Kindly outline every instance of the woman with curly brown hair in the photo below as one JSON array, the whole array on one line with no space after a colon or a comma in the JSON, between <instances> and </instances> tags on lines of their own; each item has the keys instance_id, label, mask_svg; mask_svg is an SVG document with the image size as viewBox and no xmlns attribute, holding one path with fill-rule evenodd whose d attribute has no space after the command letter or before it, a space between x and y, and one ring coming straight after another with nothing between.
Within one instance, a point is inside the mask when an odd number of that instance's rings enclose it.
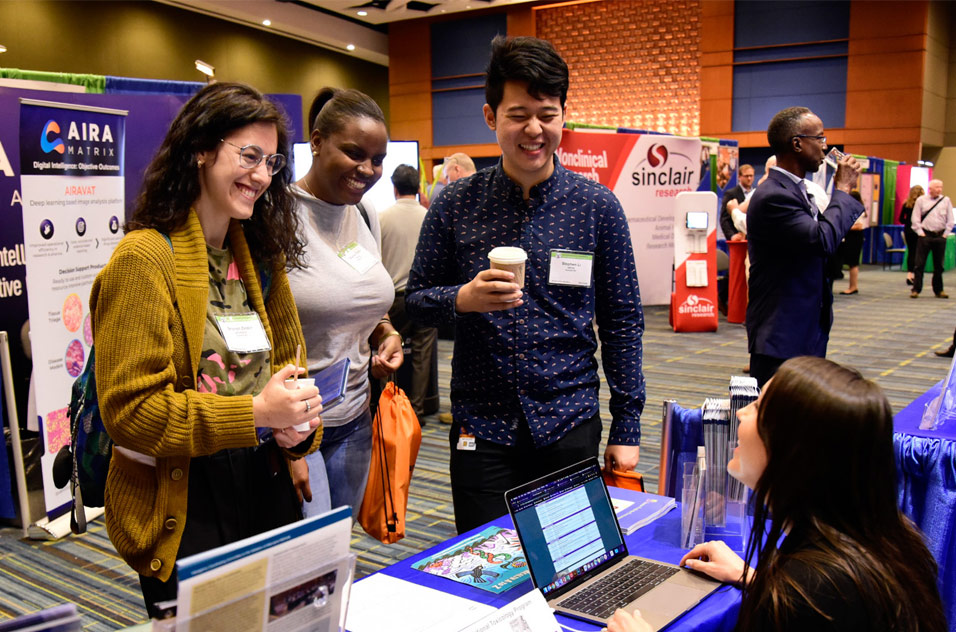
<instances>
[{"instance_id":1,"label":"woman with curly brown hair","mask_svg":"<svg viewBox=\"0 0 956 632\"><path fill-rule=\"evenodd\" d=\"M297 226L285 157L289 145L286 124L280 111L255 89L241 84L217 83L201 89L179 112L145 175L144 186L125 235L94 284L90 298L96 354L96 379L103 422L115 443L106 486L105 513L109 537L120 554L139 574L148 612L156 615L155 603L176 598L175 560L291 523L302 516L287 462L314 450L321 439L318 388L291 391L283 383L297 372L292 363L304 342L285 267L299 265L303 248L295 236ZM306 424L306 432L296 431L295 424Z\"/></svg>"}]
</instances>

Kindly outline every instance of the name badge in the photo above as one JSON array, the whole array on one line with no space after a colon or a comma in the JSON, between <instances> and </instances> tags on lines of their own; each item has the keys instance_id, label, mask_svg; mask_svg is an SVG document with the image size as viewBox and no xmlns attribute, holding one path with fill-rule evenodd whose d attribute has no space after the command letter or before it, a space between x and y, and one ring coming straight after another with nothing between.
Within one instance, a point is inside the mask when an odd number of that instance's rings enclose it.
<instances>
[{"instance_id":1,"label":"name badge","mask_svg":"<svg viewBox=\"0 0 956 632\"><path fill-rule=\"evenodd\" d=\"M374 266L379 260L371 253L355 241L354 241L343 247L337 255L360 274L364 274Z\"/></svg>"},{"instance_id":2,"label":"name badge","mask_svg":"<svg viewBox=\"0 0 956 632\"><path fill-rule=\"evenodd\" d=\"M552 285L561 285L579 287L591 287L594 254L590 252L562 250L550 250L550 259L548 283Z\"/></svg>"},{"instance_id":3,"label":"name badge","mask_svg":"<svg viewBox=\"0 0 956 632\"><path fill-rule=\"evenodd\" d=\"M461 433L458 438L457 449L461 451L476 451L476 440L474 435L463 433Z\"/></svg>"},{"instance_id":4,"label":"name badge","mask_svg":"<svg viewBox=\"0 0 956 632\"><path fill-rule=\"evenodd\" d=\"M258 314L254 312L249 313L217 315L215 317L218 328L230 352L241 353L251 353L271 350L271 345L265 331Z\"/></svg>"}]
</instances>

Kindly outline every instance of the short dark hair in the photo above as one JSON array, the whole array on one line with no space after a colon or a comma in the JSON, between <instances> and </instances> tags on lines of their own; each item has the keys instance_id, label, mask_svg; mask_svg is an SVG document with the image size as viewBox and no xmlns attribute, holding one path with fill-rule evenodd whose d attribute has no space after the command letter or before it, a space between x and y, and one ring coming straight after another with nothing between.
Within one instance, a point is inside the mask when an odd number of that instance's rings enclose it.
<instances>
[{"instance_id":1,"label":"short dark hair","mask_svg":"<svg viewBox=\"0 0 956 632\"><path fill-rule=\"evenodd\" d=\"M504 86L507 81L519 81L528 83L528 93L537 98L544 96L559 97L562 109L565 105L569 84L569 73L568 66L549 41L527 36L509 37L498 35L491 41L491 56L486 72L485 95L487 103L495 112L503 97Z\"/></svg>"},{"instance_id":2,"label":"short dark hair","mask_svg":"<svg viewBox=\"0 0 956 632\"><path fill-rule=\"evenodd\" d=\"M390 179L399 195L414 195L418 193L420 188L420 178L418 170L408 165L403 164L396 167Z\"/></svg>"},{"instance_id":3,"label":"short dark hair","mask_svg":"<svg viewBox=\"0 0 956 632\"><path fill-rule=\"evenodd\" d=\"M143 186L130 220L125 227L126 232L150 227L168 234L184 224L192 206L201 194L198 154L214 150L231 132L255 123L269 123L275 125L277 133L277 152L289 157L289 123L281 110L256 89L241 83L218 82L203 87L183 106L170 126L158 151L145 171ZM273 176L268 189L256 202L252 216L241 222L253 257L276 266L282 263L292 266L302 266L303 245L298 239L298 223L293 195L288 191L293 173L288 165Z\"/></svg>"},{"instance_id":4,"label":"short dark hair","mask_svg":"<svg viewBox=\"0 0 956 632\"><path fill-rule=\"evenodd\" d=\"M921 537L900 512L896 502L897 475L893 443L893 411L880 387L857 372L826 359L806 356L786 360L766 387L757 414L757 431L767 452L767 464L753 491L754 519L745 556L749 564L757 557L753 580L745 587L739 622L741 629L752 629L754 621L773 621L778 628L808 601L810 608L826 607L801 594L792 570L803 566L824 585L839 585L838 578L848 575L869 609L874 627L904 630L945 630L945 621L936 586L937 567ZM778 549L777 544L786 531L811 549Z\"/></svg>"},{"instance_id":5,"label":"short dark hair","mask_svg":"<svg viewBox=\"0 0 956 632\"><path fill-rule=\"evenodd\" d=\"M799 134L802 120L805 116L812 113L810 109L805 107L791 107L780 111L773 117L768 127L767 136L769 144L778 158L782 155L793 153L791 141L793 137Z\"/></svg>"},{"instance_id":6,"label":"short dark hair","mask_svg":"<svg viewBox=\"0 0 956 632\"><path fill-rule=\"evenodd\" d=\"M313 131L318 130L321 137L326 138L339 131L345 126L347 120L358 117L364 117L380 122L387 127L384 115L379 105L370 97L366 94L354 89L340 89L325 87L320 90L314 99L310 107L310 136Z\"/></svg>"}]
</instances>

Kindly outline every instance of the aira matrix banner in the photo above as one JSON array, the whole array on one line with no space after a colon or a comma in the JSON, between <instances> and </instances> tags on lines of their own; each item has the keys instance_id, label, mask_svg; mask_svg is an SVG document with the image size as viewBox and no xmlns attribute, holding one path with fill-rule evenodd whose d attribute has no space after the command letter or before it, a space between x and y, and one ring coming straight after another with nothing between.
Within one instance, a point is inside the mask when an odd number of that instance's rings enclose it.
<instances>
[{"instance_id":1,"label":"aira matrix banner","mask_svg":"<svg viewBox=\"0 0 956 632\"><path fill-rule=\"evenodd\" d=\"M40 419L44 449L42 464L46 511L51 516L71 499L69 489L57 490L52 482L51 467L57 451L71 440L67 413L72 383L84 368L93 341L88 301L92 282L122 236L121 226L124 221L124 157L125 111L21 99L19 134L23 228L37 415Z\"/></svg>"}]
</instances>

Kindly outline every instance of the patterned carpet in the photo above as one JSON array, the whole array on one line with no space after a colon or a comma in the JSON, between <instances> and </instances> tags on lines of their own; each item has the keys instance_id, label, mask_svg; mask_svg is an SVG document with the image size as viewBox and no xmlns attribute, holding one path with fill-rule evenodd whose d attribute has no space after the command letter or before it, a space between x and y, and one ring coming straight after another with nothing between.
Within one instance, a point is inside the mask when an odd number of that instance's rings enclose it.
<instances>
[{"instance_id":1,"label":"patterned carpet","mask_svg":"<svg viewBox=\"0 0 956 632\"><path fill-rule=\"evenodd\" d=\"M911 300L902 273L864 265L860 275L860 294L835 298L835 323L829 348L830 359L853 366L882 385L896 412L945 376L950 363L933 355L932 351L949 345L956 322L956 300L937 300L927 291L919 300ZM19 529L0 529L0 617L10 617L66 601L77 602L87 631L114 630L146 620L136 576L116 557L101 521L95 522L88 534L55 542L21 541ZM725 394L730 375L739 374L748 361L744 326L728 324L722 317L717 333L675 334L668 326L666 307L649 307L645 309L644 368L647 381L647 406L642 421L643 436L640 469L650 492L657 488L661 408L664 398L675 398L682 406L698 406L705 397ZM448 460L447 428L434 415L426 418L422 445L411 489L407 538L394 545L384 545L364 535L358 527L353 533L352 545L359 557L357 570L360 577L454 536L453 510L447 476ZM440 380L443 411L447 411L452 342L440 341ZM607 389L602 390L602 405L606 421ZM845 288L845 281L837 281L836 292Z\"/></svg>"}]
</instances>

